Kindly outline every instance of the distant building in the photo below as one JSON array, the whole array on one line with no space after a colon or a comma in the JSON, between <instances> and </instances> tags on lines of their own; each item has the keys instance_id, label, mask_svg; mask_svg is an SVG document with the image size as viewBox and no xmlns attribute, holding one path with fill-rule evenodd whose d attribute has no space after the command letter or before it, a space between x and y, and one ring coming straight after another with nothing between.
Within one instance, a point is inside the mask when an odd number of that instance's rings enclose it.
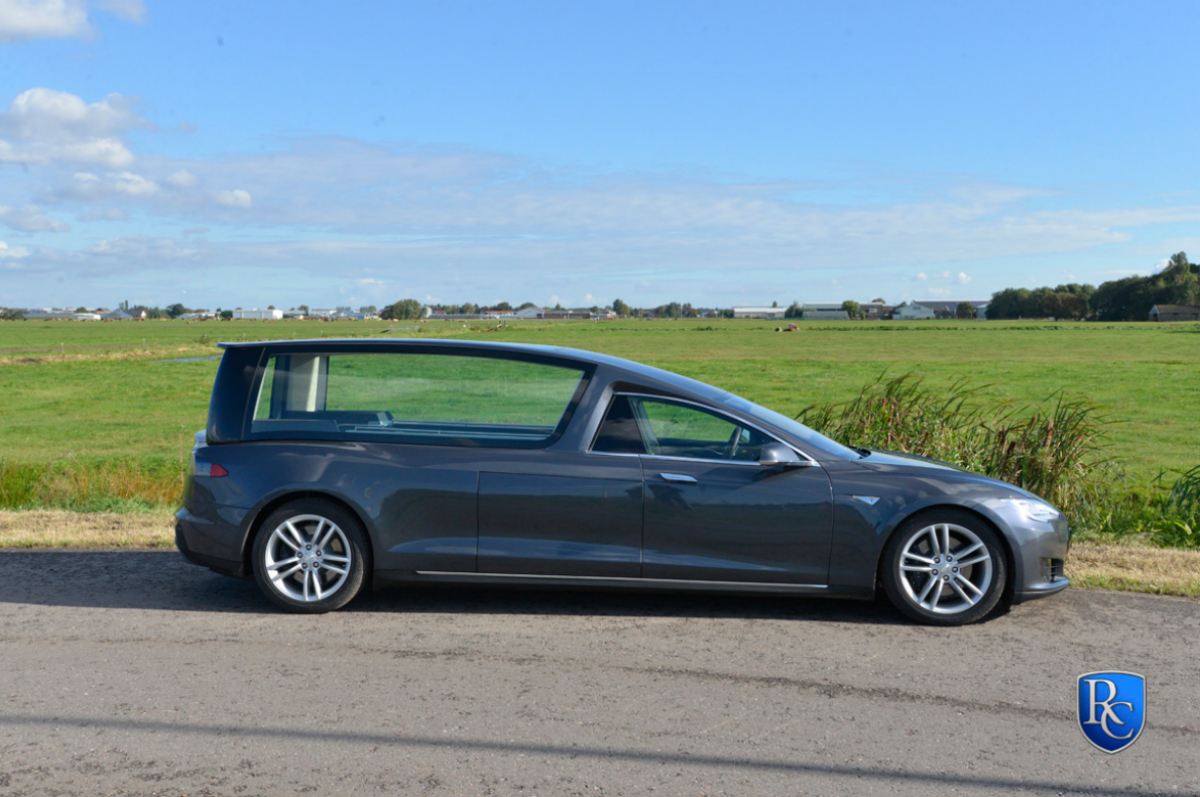
<instances>
[{"instance_id":1,"label":"distant building","mask_svg":"<svg viewBox=\"0 0 1200 797\"><path fill-rule=\"evenodd\" d=\"M1149 311L1149 320L1157 322L1186 321L1195 321L1200 320L1200 307L1181 305L1156 305Z\"/></svg>"},{"instance_id":2,"label":"distant building","mask_svg":"<svg viewBox=\"0 0 1200 797\"><path fill-rule=\"evenodd\" d=\"M187 321L194 320L210 320L214 319L218 316L215 312L207 311L197 311L195 312L185 313L178 316L178 320L183 320Z\"/></svg>"},{"instance_id":3,"label":"distant building","mask_svg":"<svg viewBox=\"0 0 1200 797\"><path fill-rule=\"evenodd\" d=\"M847 311L843 310L839 304L836 309L812 306L805 306L802 310L802 319L808 321L835 320L849 320L849 315Z\"/></svg>"},{"instance_id":4,"label":"distant building","mask_svg":"<svg viewBox=\"0 0 1200 797\"><path fill-rule=\"evenodd\" d=\"M483 318L510 318L532 320L588 320L617 318L616 313L607 308L594 313L589 310L569 309L553 309L537 307L530 307L516 312L486 312L476 316ZM437 317L436 313L433 317Z\"/></svg>"},{"instance_id":5,"label":"distant building","mask_svg":"<svg viewBox=\"0 0 1200 797\"><path fill-rule=\"evenodd\" d=\"M938 318L956 318L959 305L964 303L972 305L975 313L974 318L981 319L986 318L986 310L991 302L986 300L916 300L908 303L903 307L895 309L892 316L897 320L916 320Z\"/></svg>"},{"instance_id":6,"label":"distant building","mask_svg":"<svg viewBox=\"0 0 1200 797\"><path fill-rule=\"evenodd\" d=\"M233 310L233 320L282 320L283 316L283 311L278 309L269 309L265 310L253 309L245 310L241 309Z\"/></svg>"},{"instance_id":7,"label":"distant building","mask_svg":"<svg viewBox=\"0 0 1200 797\"><path fill-rule=\"evenodd\" d=\"M43 308L30 308L21 310L26 320L75 320L80 321L101 320L102 316L98 313L86 312L76 312L69 309Z\"/></svg>"},{"instance_id":8,"label":"distant building","mask_svg":"<svg viewBox=\"0 0 1200 797\"><path fill-rule=\"evenodd\" d=\"M894 311L894 306L885 303L871 302L860 303L860 314L867 320L877 320L890 319Z\"/></svg>"},{"instance_id":9,"label":"distant building","mask_svg":"<svg viewBox=\"0 0 1200 797\"><path fill-rule=\"evenodd\" d=\"M733 307L733 318L756 319L784 319L787 308L779 307Z\"/></svg>"},{"instance_id":10,"label":"distant building","mask_svg":"<svg viewBox=\"0 0 1200 797\"><path fill-rule=\"evenodd\" d=\"M127 312L122 310L116 310L102 315L102 320L109 321L117 321L134 320L134 316Z\"/></svg>"},{"instance_id":11,"label":"distant building","mask_svg":"<svg viewBox=\"0 0 1200 797\"><path fill-rule=\"evenodd\" d=\"M914 303L907 303L893 310L893 320L925 320L934 318L934 310Z\"/></svg>"}]
</instances>

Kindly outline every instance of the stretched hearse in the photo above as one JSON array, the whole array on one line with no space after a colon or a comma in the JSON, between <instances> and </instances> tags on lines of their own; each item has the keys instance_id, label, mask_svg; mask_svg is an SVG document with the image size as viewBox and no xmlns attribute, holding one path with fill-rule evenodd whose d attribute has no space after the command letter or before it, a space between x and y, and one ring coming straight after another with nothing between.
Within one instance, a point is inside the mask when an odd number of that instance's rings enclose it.
<instances>
[{"instance_id":1,"label":"stretched hearse","mask_svg":"<svg viewBox=\"0 0 1200 797\"><path fill-rule=\"evenodd\" d=\"M902 612L921 622L949 625L979 620L1003 600L1013 603L1058 592L1069 584L1061 569L1070 543L1067 523L1059 511L1020 488L923 458L845 447L776 412L700 382L626 360L567 348L494 343L400 340L317 340L224 344L205 430L198 433L176 527L177 546L188 560L227 575L255 578L267 598L289 612L325 612L345 605L368 584L446 582L772 593L869 599L881 588Z\"/></svg>"}]
</instances>

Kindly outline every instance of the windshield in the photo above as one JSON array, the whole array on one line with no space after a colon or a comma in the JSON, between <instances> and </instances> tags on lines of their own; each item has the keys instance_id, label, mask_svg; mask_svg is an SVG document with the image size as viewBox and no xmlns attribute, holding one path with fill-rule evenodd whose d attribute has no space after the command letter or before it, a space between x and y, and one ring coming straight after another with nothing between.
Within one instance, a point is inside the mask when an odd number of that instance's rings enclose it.
<instances>
[{"instance_id":1,"label":"windshield","mask_svg":"<svg viewBox=\"0 0 1200 797\"><path fill-rule=\"evenodd\" d=\"M817 452L838 458L856 460L861 458L859 453L815 431L791 418L753 403L734 394L727 394L717 399L722 404L770 425L794 437L809 449L809 453L815 456Z\"/></svg>"}]
</instances>

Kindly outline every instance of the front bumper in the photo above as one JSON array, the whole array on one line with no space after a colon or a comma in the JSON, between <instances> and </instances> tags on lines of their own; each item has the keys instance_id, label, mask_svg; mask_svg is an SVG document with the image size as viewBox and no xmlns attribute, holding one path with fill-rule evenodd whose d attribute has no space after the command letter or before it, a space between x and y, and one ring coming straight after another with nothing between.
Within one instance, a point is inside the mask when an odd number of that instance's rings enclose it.
<instances>
[{"instance_id":1,"label":"front bumper","mask_svg":"<svg viewBox=\"0 0 1200 797\"><path fill-rule=\"evenodd\" d=\"M1064 576L1058 576L1053 581L1037 583L1022 590L1014 590L1011 601L1014 605L1031 600L1056 594L1066 589L1069 585L1069 579Z\"/></svg>"},{"instance_id":2,"label":"front bumper","mask_svg":"<svg viewBox=\"0 0 1200 797\"><path fill-rule=\"evenodd\" d=\"M221 574L245 578L250 575L243 556L243 543L245 536L242 526L248 511L236 508L195 502L190 502L176 512L175 537L176 546L188 562L206 567Z\"/></svg>"},{"instance_id":3,"label":"front bumper","mask_svg":"<svg viewBox=\"0 0 1200 797\"><path fill-rule=\"evenodd\" d=\"M1007 500L993 499L984 503L983 507L1000 525L1011 548L1013 571L1011 602L1015 604L1059 593L1069 586L1069 579L1063 574L1063 568L1070 546L1070 532L1065 516L1061 515L1051 521L1038 521L1027 518Z\"/></svg>"}]
</instances>

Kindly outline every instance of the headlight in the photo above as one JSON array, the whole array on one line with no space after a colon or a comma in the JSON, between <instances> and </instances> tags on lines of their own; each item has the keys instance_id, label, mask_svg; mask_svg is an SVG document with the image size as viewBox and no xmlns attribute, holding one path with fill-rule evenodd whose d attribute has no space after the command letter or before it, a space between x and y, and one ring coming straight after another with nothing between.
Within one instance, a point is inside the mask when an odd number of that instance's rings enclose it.
<instances>
[{"instance_id":1,"label":"headlight","mask_svg":"<svg viewBox=\"0 0 1200 797\"><path fill-rule=\"evenodd\" d=\"M1059 518L1061 513L1051 505L1038 500L1028 499L1008 498L1008 502L1026 519L1038 522L1050 522Z\"/></svg>"}]
</instances>

